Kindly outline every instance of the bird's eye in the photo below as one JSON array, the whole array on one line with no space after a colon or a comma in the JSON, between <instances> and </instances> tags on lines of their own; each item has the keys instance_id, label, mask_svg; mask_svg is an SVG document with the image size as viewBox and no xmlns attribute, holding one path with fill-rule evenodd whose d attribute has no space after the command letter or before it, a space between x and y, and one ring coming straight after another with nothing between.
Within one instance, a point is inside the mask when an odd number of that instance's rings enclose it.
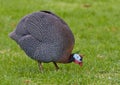
<instances>
[{"instance_id":1,"label":"bird's eye","mask_svg":"<svg viewBox=\"0 0 120 85\"><path fill-rule=\"evenodd\" d=\"M82 59L78 56L77 59L80 60Z\"/></svg>"},{"instance_id":2,"label":"bird's eye","mask_svg":"<svg viewBox=\"0 0 120 85\"><path fill-rule=\"evenodd\" d=\"M76 60L81 61L81 57L77 54L76 54L73 56Z\"/></svg>"}]
</instances>

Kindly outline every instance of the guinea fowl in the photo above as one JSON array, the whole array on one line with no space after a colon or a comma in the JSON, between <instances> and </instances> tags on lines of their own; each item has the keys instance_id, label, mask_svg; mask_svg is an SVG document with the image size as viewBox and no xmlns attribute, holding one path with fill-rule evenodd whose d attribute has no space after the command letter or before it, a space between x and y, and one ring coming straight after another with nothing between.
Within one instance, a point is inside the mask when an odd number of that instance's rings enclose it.
<instances>
[{"instance_id":1,"label":"guinea fowl","mask_svg":"<svg viewBox=\"0 0 120 85\"><path fill-rule=\"evenodd\" d=\"M10 37L17 42L17 43L26 54L33 59L37 61L40 69L40 70L44 69L42 67L42 62L47 63L52 61L55 66L57 71L59 69L58 65L55 63L67 63L74 62L79 65L82 66L82 56L78 54L74 53L72 55L72 52L74 45L75 42L73 34L66 23L59 17L53 13L48 11L39 11L41 12L36 12L28 15L22 18L20 22L18 24L15 30L9 34Z\"/></svg>"}]
</instances>

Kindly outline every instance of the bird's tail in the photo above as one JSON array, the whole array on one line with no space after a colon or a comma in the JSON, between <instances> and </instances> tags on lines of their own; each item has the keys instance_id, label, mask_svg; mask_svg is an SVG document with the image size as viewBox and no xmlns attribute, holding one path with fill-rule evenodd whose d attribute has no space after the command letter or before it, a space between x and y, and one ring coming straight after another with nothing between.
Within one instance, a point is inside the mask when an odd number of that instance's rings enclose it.
<instances>
[{"instance_id":1,"label":"bird's tail","mask_svg":"<svg viewBox=\"0 0 120 85\"><path fill-rule=\"evenodd\" d=\"M10 33L9 36L11 38L17 42L18 42L18 41L20 38L21 37L17 35L16 32L15 33L14 31Z\"/></svg>"}]
</instances>

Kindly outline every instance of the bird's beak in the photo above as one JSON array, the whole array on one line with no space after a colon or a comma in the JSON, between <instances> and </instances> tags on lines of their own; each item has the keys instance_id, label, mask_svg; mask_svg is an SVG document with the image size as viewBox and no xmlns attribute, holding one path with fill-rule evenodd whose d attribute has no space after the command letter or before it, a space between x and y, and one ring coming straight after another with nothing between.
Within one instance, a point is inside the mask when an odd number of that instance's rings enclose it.
<instances>
[{"instance_id":1,"label":"bird's beak","mask_svg":"<svg viewBox=\"0 0 120 85\"><path fill-rule=\"evenodd\" d=\"M81 66L84 64L81 62L78 64Z\"/></svg>"}]
</instances>

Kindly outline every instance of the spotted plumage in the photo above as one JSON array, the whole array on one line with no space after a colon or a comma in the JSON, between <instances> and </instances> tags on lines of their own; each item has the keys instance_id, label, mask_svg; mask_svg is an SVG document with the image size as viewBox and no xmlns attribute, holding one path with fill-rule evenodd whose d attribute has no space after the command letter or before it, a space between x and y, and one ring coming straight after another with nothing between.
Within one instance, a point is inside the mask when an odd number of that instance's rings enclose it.
<instances>
[{"instance_id":1,"label":"spotted plumage","mask_svg":"<svg viewBox=\"0 0 120 85\"><path fill-rule=\"evenodd\" d=\"M47 63L48 62L54 62L54 63L57 68L57 64L55 63L68 63L72 57L71 58L71 53L73 49L75 41L74 38L73 34L66 23L60 18L56 15L51 12L47 11L41 11L39 12L35 12L26 16L21 19L16 28L11 34L10 32L10 37L17 42L17 43L24 51L28 56L37 61L41 64L43 62Z\"/></svg>"}]
</instances>

